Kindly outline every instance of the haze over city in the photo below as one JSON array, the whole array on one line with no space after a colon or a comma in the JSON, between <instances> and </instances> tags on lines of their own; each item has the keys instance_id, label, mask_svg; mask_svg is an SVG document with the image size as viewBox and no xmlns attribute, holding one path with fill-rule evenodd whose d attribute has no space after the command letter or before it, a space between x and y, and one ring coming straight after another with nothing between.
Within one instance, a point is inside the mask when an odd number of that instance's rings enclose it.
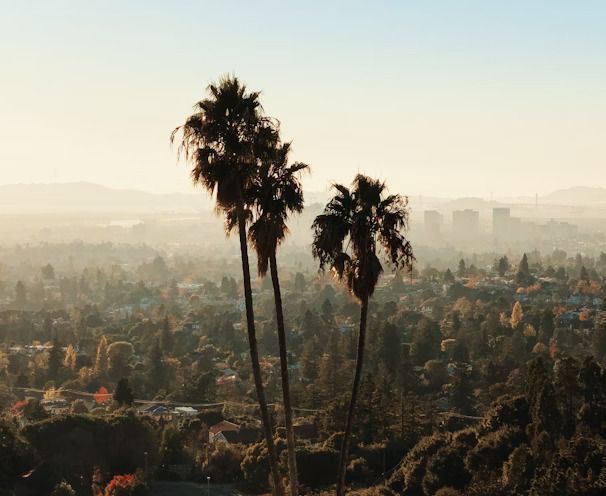
<instances>
[{"instance_id":1,"label":"haze over city","mask_svg":"<svg viewBox=\"0 0 606 496\"><path fill-rule=\"evenodd\" d=\"M0 496L603 496L606 483L606 3L597 0L304 2L112 0L0 2Z\"/></svg>"},{"instance_id":2,"label":"haze over city","mask_svg":"<svg viewBox=\"0 0 606 496\"><path fill-rule=\"evenodd\" d=\"M478 1L341 3L307 2L302 6L277 2L250 3L164 2L63 2L3 2L0 23L0 53L4 62L0 82L1 184L91 181L106 186L166 193L191 191L191 185L168 145L168 135L212 80L222 73L237 73L253 90L262 90L265 110L281 119L284 138L293 141L293 157L313 163L313 174L304 181L307 190L325 192L330 181L348 181L353 169L390 179L391 187L410 195L486 198L543 195L565 187L606 185L603 144L606 140L606 33L603 29L606 7L603 2L521 1L502 3Z\"/></svg>"}]
</instances>

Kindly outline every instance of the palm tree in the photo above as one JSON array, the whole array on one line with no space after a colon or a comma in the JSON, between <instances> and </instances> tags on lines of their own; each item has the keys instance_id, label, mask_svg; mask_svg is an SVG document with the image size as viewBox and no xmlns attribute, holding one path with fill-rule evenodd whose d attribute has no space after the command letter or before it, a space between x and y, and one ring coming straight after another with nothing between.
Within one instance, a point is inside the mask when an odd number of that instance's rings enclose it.
<instances>
[{"instance_id":1,"label":"palm tree","mask_svg":"<svg viewBox=\"0 0 606 496\"><path fill-rule=\"evenodd\" d=\"M334 185L335 195L327 204L323 212L314 220L312 253L319 261L320 271L329 266L336 278L344 283L361 305L359 331L355 371L344 436L341 448L337 480L337 496L345 495L345 475L353 421L363 365L369 299L372 295L383 269L377 253L377 245L382 246L388 261L397 268L411 268L414 258L411 245L404 235L408 222L407 198L397 195L386 195L386 187L383 182L358 174L353 181L351 190L340 184Z\"/></svg>"},{"instance_id":2,"label":"palm tree","mask_svg":"<svg viewBox=\"0 0 606 496\"><path fill-rule=\"evenodd\" d=\"M249 231L249 239L257 254L259 276L266 276L269 267L273 287L278 335L284 411L287 443L290 494L294 496L298 495L298 482L296 460L296 450L291 407L285 329L281 294L277 263L277 249L288 233L287 221L289 214L293 212L300 213L304 208L303 194L300 178L302 172L308 170L308 165L301 163L288 164L288 157L290 150L290 142L275 147L262 166L252 194L255 199L256 218Z\"/></svg>"},{"instance_id":3,"label":"palm tree","mask_svg":"<svg viewBox=\"0 0 606 496\"><path fill-rule=\"evenodd\" d=\"M193 113L182 126L176 127L171 136L171 143L181 134L179 151L192 166L191 174L194 184L200 185L214 196L217 213L224 213L227 235L233 230L238 229L241 255L249 347L254 381L268 450L273 494L283 494L271 422L264 391L259 361L252 296L247 241L247 224L250 219L252 201L249 192L258 173L261 151L272 148L277 140L277 128L273 121L264 115L257 92L248 92L245 86L235 77L224 77L219 82L208 86L209 96L195 104Z\"/></svg>"}]
</instances>

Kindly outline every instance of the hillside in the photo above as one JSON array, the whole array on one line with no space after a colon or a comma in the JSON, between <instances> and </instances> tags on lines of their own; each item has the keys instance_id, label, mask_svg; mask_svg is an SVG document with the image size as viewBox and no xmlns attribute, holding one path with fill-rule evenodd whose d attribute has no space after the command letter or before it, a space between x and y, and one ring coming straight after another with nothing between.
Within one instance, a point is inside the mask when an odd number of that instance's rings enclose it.
<instances>
[{"instance_id":1,"label":"hillside","mask_svg":"<svg viewBox=\"0 0 606 496\"><path fill-rule=\"evenodd\" d=\"M5 212L18 213L86 211L95 212L118 211L141 212L187 212L211 210L211 201L205 193L189 194L176 193L170 194L155 194L137 190L125 189L115 189L91 183L81 182L74 183L40 184L24 184L0 185L0 207Z\"/></svg>"},{"instance_id":2,"label":"hillside","mask_svg":"<svg viewBox=\"0 0 606 496\"><path fill-rule=\"evenodd\" d=\"M569 188L557 190L549 194L544 196L540 199L542 203L559 204L589 205L594 204L606 204L606 188L596 187L577 186Z\"/></svg>"}]
</instances>

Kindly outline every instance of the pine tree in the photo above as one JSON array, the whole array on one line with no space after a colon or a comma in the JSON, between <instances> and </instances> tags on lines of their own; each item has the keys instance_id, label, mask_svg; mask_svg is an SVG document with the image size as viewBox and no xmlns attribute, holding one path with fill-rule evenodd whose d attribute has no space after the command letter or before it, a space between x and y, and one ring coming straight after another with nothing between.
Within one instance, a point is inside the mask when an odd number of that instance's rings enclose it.
<instances>
[{"instance_id":1,"label":"pine tree","mask_svg":"<svg viewBox=\"0 0 606 496\"><path fill-rule=\"evenodd\" d=\"M462 366L458 365L455 371L450 392L450 400L453 407L461 413L465 414L469 414L473 413L472 398L472 387L469 375L465 369Z\"/></svg>"},{"instance_id":2,"label":"pine tree","mask_svg":"<svg viewBox=\"0 0 606 496\"><path fill-rule=\"evenodd\" d=\"M519 265L518 271L516 275L516 283L522 285L529 285L533 283L533 279L530 273L529 265L528 260L526 253L524 253Z\"/></svg>"},{"instance_id":3,"label":"pine tree","mask_svg":"<svg viewBox=\"0 0 606 496\"><path fill-rule=\"evenodd\" d=\"M302 355L300 361L301 377L307 381L312 382L318 377L319 356L318 358L319 348L317 341L313 338L305 343Z\"/></svg>"},{"instance_id":4,"label":"pine tree","mask_svg":"<svg viewBox=\"0 0 606 496\"><path fill-rule=\"evenodd\" d=\"M134 397L130 388L127 378L123 378L118 381L116 389L114 393L113 398L116 403L119 407L130 406L134 403Z\"/></svg>"},{"instance_id":5,"label":"pine tree","mask_svg":"<svg viewBox=\"0 0 606 496\"><path fill-rule=\"evenodd\" d=\"M499 259L497 268L499 275L499 276L503 277L510 267L508 259L505 255Z\"/></svg>"},{"instance_id":6,"label":"pine tree","mask_svg":"<svg viewBox=\"0 0 606 496\"><path fill-rule=\"evenodd\" d=\"M53 345L49 352L48 363L48 372L49 378L53 379L57 378L60 369L62 365L62 351L60 346L56 338L53 342Z\"/></svg>"},{"instance_id":7,"label":"pine tree","mask_svg":"<svg viewBox=\"0 0 606 496\"><path fill-rule=\"evenodd\" d=\"M174 341L172 333L170 329L170 323L167 315L164 320L160 338L160 345L164 353L170 353L173 351Z\"/></svg>"},{"instance_id":8,"label":"pine tree","mask_svg":"<svg viewBox=\"0 0 606 496\"><path fill-rule=\"evenodd\" d=\"M25 284L20 280L16 283L15 290L15 304L18 308L22 308L26 305L27 301L27 292Z\"/></svg>"},{"instance_id":9,"label":"pine tree","mask_svg":"<svg viewBox=\"0 0 606 496\"><path fill-rule=\"evenodd\" d=\"M590 282L589 281L590 279L589 274L585 266L582 266L580 271L580 275L579 279L582 281Z\"/></svg>"},{"instance_id":10,"label":"pine tree","mask_svg":"<svg viewBox=\"0 0 606 496\"><path fill-rule=\"evenodd\" d=\"M457 275L460 277L464 277L467 273L466 263L465 263L464 259L461 259L459 262L458 266Z\"/></svg>"},{"instance_id":11,"label":"pine tree","mask_svg":"<svg viewBox=\"0 0 606 496\"><path fill-rule=\"evenodd\" d=\"M444 274L444 283L449 284L451 284L455 282L455 278L450 269L448 267Z\"/></svg>"},{"instance_id":12,"label":"pine tree","mask_svg":"<svg viewBox=\"0 0 606 496\"><path fill-rule=\"evenodd\" d=\"M397 366L401 359L401 342L400 335L396 326L390 323L388 323L383 326L380 342L380 356L389 374L393 374L396 370Z\"/></svg>"},{"instance_id":13,"label":"pine tree","mask_svg":"<svg viewBox=\"0 0 606 496\"><path fill-rule=\"evenodd\" d=\"M164 386L166 381L166 367L163 360L162 350L158 339L156 339L153 346L152 346L148 360L148 364L149 378L151 385L154 390L158 390Z\"/></svg>"}]
</instances>

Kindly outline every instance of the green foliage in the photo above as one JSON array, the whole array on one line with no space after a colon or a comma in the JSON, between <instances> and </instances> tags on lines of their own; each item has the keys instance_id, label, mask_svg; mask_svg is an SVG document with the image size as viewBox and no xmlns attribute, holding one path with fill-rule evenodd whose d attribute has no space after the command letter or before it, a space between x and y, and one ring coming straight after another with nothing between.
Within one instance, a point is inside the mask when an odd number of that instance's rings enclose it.
<instances>
[{"instance_id":1,"label":"green foliage","mask_svg":"<svg viewBox=\"0 0 606 496\"><path fill-rule=\"evenodd\" d=\"M50 496L76 496L76 492L68 482L64 481L58 483L50 494Z\"/></svg>"},{"instance_id":2,"label":"green foliage","mask_svg":"<svg viewBox=\"0 0 606 496\"><path fill-rule=\"evenodd\" d=\"M241 466L244 456L243 447L231 445L224 443L213 443L209 449L208 458L205 462L202 468L204 473L211 477L213 482L224 483L232 483L242 481L244 478Z\"/></svg>"},{"instance_id":3,"label":"green foliage","mask_svg":"<svg viewBox=\"0 0 606 496\"><path fill-rule=\"evenodd\" d=\"M505 426L494 432L490 432L479 439L477 444L468 454L465 463L469 470L478 473L485 471L493 471L501 468L504 462L512 451L516 447L524 440L524 433L519 428L510 426Z\"/></svg>"},{"instance_id":4,"label":"green foliage","mask_svg":"<svg viewBox=\"0 0 606 496\"><path fill-rule=\"evenodd\" d=\"M422 482L425 475L428 459L435 454L438 450L447 445L451 442L451 435L447 433L435 433L430 436L425 437L418 442L408 453L402 462L399 469L394 474L389 482L389 486L395 491L407 495L413 495L422 494Z\"/></svg>"},{"instance_id":5,"label":"green foliage","mask_svg":"<svg viewBox=\"0 0 606 496\"><path fill-rule=\"evenodd\" d=\"M456 489L463 489L471 479L471 475L466 469L463 459L464 453L463 449L458 449L448 446L444 446L437 451L434 455L430 456L427 462L426 472L422 482L424 493L428 496L435 494L437 490L446 487L452 487Z\"/></svg>"}]
</instances>

